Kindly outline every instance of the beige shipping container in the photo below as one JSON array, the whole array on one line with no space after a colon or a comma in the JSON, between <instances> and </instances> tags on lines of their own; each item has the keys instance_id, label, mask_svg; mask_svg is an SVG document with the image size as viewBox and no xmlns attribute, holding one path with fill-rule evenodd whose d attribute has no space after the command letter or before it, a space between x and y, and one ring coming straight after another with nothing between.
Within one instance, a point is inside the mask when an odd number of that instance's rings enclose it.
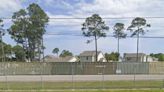
<instances>
[{"instance_id":1,"label":"beige shipping container","mask_svg":"<svg viewBox=\"0 0 164 92\"><path fill-rule=\"evenodd\" d=\"M164 74L164 62L152 62L154 63L149 63L149 74Z\"/></svg>"}]
</instances>

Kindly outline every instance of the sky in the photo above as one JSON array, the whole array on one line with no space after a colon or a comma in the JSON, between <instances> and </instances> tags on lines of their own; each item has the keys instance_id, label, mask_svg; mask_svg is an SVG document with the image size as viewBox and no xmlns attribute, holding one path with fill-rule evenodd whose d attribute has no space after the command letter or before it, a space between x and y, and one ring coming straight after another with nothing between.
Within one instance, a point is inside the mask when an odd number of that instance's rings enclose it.
<instances>
[{"instance_id":1,"label":"sky","mask_svg":"<svg viewBox=\"0 0 164 92\"><path fill-rule=\"evenodd\" d=\"M46 13L50 18L48 25L46 28L46 33L44 36L45 54L48 55L52 54L52 49L58 47L61 51L65 49L69 50L75 54L73 55L77 55L83 51L88 50L95 50L94 42L86 45L86 40L93 39L92 37L88 38L83 36L59 35L51 35L54 34L69 34L82 35L81 25L86 19L50 19L53 18L85 18L89 17L93 14L99 14L103 18L110 17L108 18L112 18L133 17L126 19L103 19L110 29L106 34L113 35L113 27L115 23L120 22L125 24L125 28L129 26L134 16L135 17L164 17L164 0L0 0L0 18L11 18L13 13L18 11L23 8L27 8L29 4L33 3L37 3ZM148 53L164 53L164 39L148 39L140 38L139 52L150 54ZM146 30L148 30L144 36L164 36L164 18L146 18L147 22L152 26ZM108 53L117 51L117 39L109 37L104 38L100 38L98 41L98 50L104 52L104 53L108 52ZM120 53L136 53L136 38L129 38L125 39L120 39ZM6 34L3 38L6 43L14 45L16 44L12 38L6 33ZM9 28L12 24L11 19L4 19L5 29ZM130 34L128 31L124 30L126 33Z\"/></svg>"}]
</instances>

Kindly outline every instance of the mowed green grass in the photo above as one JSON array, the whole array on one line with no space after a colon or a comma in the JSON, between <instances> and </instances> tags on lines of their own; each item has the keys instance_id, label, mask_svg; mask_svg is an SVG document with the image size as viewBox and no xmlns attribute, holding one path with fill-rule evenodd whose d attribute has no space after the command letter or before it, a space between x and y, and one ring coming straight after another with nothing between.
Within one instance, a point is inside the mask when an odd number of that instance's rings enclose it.
<instances>
[{"instance_id":1,"label":"mowed green grass","mask_svg":"<svg viewBox=\"0 0 164 92\"><path fill-rule=\"evenodd\" d=\"M107 81L101 82L103 81L98 81L96 82L0 82L0 90L31 90L62 90L81 89L130 89L137 88L135 89L140 88L164 88L164 82L162 81L134 81L136 82L132 81ZM115 91L118 92L123 92L121 91ZM102 92L104 92L103 90ZM129 92L128 90L127 92Z\"/></svg>"},{"instance_id":2,"label":"mowed green grass","mask_svg":"<svg viewBox=\"0 0 164 92\"><path fill-rule=\"evenodd\" d=\"M94 91L90 91L84 90L86 91L82 90L84 91L74 91L77 92L163 92L164 90L104 90L106 91L100 90ZM71 91L63 91L66 92L73 92ZM54 92L55 92L55 91L54 90Z\"/></svg>"},{"instance_id":3,"label":"mowed green grass","mask_svg":"<svg viewBox=\"0 0 164 92\"><path fill-rule=\"evenodd\" d=\"M80 91L77 90L73 91L62 91L65 92L164 92L164 90L99 90L95 91L87 90L82 90ZM56 92L58 91L54 91L52 92ZM45 90L44 92L46 92ZM38 90L38 92L39 92L39 91Z\"/></svg>"},{"instance_id":4,"label":"mowed green grass","mask_svg":"<svg viewBox=\"0 0 164 92\"><path fill-rule=\"evenodd\" d=\"M148 90L59 90L55 91L49 90L39 90L41 91L37 90L39 91L33 90L28 90L24 91L26 90L22 91L24 90L18 91L13 91L15 90L11 91L13 90L4 91L7 92L164 92L164 90L160 89L159 90L155 89L148 89L150 90L146 89ZM0 92L5 92L3 91L0 91Z\"/></svg>"}]
</instances>

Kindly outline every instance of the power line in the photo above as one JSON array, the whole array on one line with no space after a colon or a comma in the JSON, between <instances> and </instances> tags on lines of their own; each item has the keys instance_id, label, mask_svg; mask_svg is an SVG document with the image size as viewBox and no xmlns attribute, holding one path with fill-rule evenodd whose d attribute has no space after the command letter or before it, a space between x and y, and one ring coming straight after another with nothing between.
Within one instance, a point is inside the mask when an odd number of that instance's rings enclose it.
<instances>
[{"instance_id":1,"label":"power line","mask_svg":"<svg viewBox=\"0 0 164 92\"><path fill-rule=\"evenodd\" d=\"M60 36L76 36L85 37L81 34L82 35L78 34L61 34L49 33L45 33L45 35L49 35ZM140 38L151 38L164 39L164 36L140 36ZM114 36L112 35L108 35L105 37L113 37L114 39ZM136 38L138 37L134 37L128 36L125 38Z\"/></svg>"},{"instance_id":2,"label":"power line","mask_svg":"<svg viewBox=\"0 0 164 92\"><path fill-rule=\"evenodd\" d=\"M76 34L62 34L50 33L45 33L45 35L52 35L65 36L82 36L84 35Z\"/></svg>"},{"instance_id":3,"label":"power line","mask_svg":"<svg viewBox=\"0 0 164 92\"><path fill-rule=\"evenodd\" d=\"M63 20L77 19L85 19L88 17L49 17L49 19L50 19L54 20L52 19L57 20L62 20L65 19ZM102 19L132 19L137 17L102 17ZM143 16L139 16L147 19L164 19L164 16L157 16L152 17L144 16L146 17ZM11 18L6 18L8 17L4 18L6 17L1 17L0 19L13 19Z\"/></svg>"}]
</instances>

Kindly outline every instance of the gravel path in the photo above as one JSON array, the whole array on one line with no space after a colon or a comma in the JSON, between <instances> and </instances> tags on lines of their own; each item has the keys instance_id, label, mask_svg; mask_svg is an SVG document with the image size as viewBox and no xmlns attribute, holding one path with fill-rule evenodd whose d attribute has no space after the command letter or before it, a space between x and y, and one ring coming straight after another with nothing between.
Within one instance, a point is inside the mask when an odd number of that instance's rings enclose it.
<instances>
[{"instance_id":1,"label":"gravel path","mask_svg":"<svg viewBox=\"0 0 164 92\"><path fill-rule=\"evenodd\" d=\"M42 80L48 82L71 82L73 80L78 82L79 81L102 81L100 80L109 81L117 81L130 80L134 80L135 77L135 80L164 80L164 75L72 75L74 76L70 75L41 75L43 76L35 75L20 75L18 76L0 76L0 82L5 82L7 79L7 81L16 82L38 82Z\"/></svg>"}]
</instances>

